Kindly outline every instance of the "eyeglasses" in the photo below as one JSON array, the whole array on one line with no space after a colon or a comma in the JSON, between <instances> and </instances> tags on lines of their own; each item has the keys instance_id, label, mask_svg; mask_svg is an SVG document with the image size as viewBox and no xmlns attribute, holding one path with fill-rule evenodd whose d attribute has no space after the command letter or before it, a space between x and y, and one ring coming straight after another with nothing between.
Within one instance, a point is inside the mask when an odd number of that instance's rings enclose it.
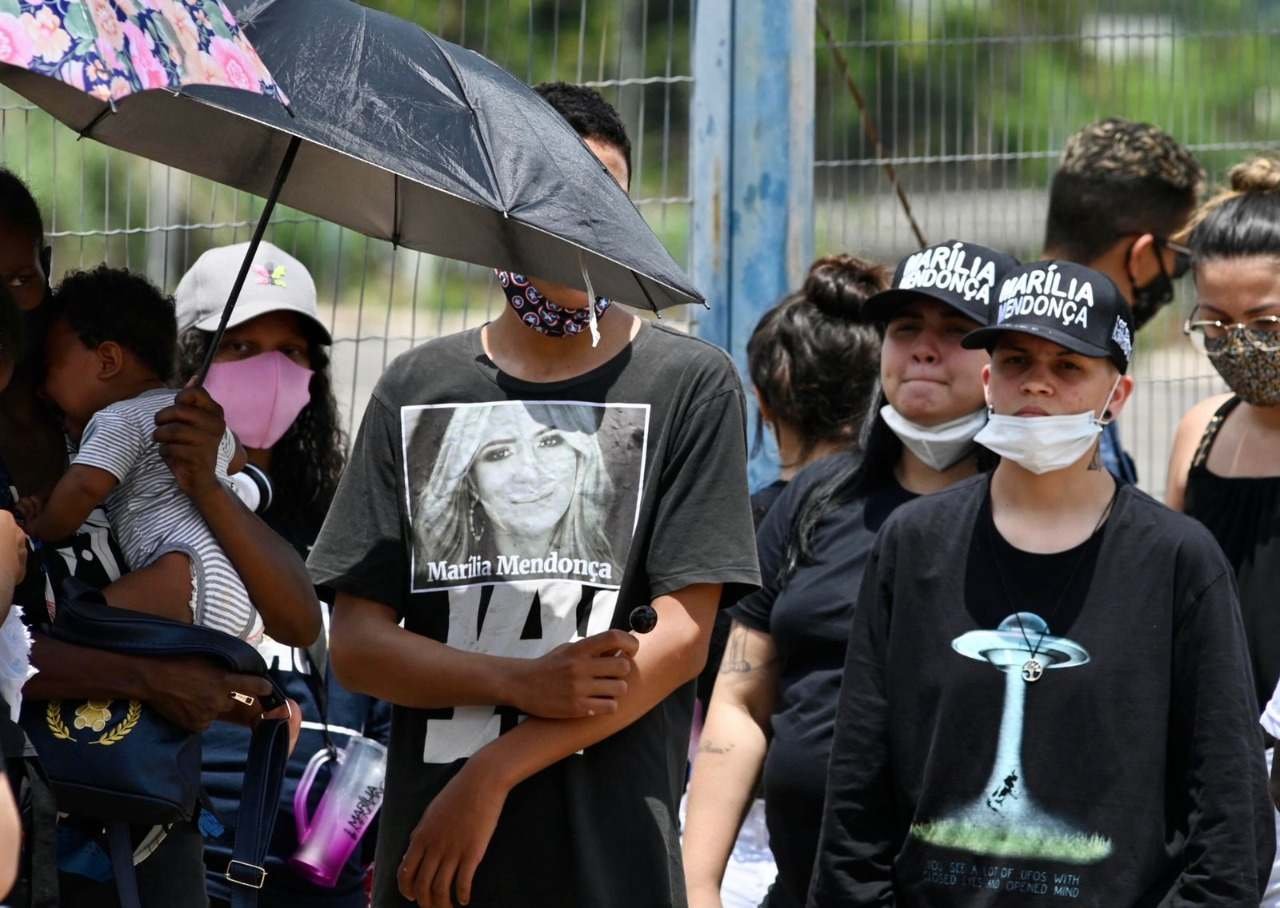
<instances>
[{"instance_id":1,"label":"eyeglasses","mask_svg":"<svg viewBox=\"0 0 1280 908\"><path fill-rule=\"evenodd\" d=\"M1271 315L1258 317L1245 322L1226 322L1219 320L1196 320L1194 315L1184 323L1183 330L1195 348L1203 353L1214 353L1226 348L1232 332L1241 332L1244 340L1255 348L1265 352L1280 352L1280 316Z\"/></svg>"},{"instance_id":2,"label":"eyeglasses","mask_svg":"<svg viewBox=\"0 0 1280 908\"><path fill-rule=\"evenodd\" d=\"M1174 264L1169 273L1169 277L1174 280L1179 279L1189 271L1193 262L1193 254L1191 249L1171 240L1155 237L1156 245L1161 249L1167 249L1174 253Z\"/></svg>"}]
</instances>

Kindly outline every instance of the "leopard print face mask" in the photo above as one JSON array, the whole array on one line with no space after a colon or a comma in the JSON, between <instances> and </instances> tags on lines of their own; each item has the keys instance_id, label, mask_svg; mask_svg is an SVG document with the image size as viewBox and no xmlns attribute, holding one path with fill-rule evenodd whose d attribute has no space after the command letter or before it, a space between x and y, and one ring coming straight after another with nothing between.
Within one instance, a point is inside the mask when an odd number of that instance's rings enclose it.
<instances>
[{"instance_id":1,"label":"leopard print face mask","mask_svg":"<svg viewBox=\"0 0 1280 908\"><path fill-rule=\"evenodd\" d=\"M1234 393L1250 405L1267 407L1280 405L1280 351L1264 351L1252 345L1236 332L1231 332L1230 336L1220 341L1221 346L1216 349L1211 345L1207 346L1206 352L1213 366Z\"/></svg>"}]
</instances>

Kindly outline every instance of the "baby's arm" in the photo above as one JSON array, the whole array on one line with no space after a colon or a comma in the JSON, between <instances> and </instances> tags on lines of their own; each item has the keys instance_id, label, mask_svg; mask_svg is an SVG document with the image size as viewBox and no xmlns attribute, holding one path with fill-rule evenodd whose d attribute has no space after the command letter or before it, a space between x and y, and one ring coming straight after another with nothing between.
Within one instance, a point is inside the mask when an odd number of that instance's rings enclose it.
<instances>
[{"instance_id":1,"label":"baby's arm","mask_svg":"<svg viewBox=\"0 0 1280 908\"><path fill-rule=\"evenodd\" d=\"M33 536L46 541L59 541L72 535L80 528L96 507L100 505L118 484L117 478L106 470L81 464L73 464L59 481L41 511L29 525L29 530Z\"/></svg>"}]
</instances>

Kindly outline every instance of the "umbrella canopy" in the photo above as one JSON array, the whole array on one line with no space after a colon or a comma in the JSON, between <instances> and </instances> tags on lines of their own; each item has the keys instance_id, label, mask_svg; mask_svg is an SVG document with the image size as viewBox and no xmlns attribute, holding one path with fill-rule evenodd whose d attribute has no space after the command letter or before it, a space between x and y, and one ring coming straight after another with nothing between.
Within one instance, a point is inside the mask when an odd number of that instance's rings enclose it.
<instances>
[{"instance_id":1,"label":"umbrella canopy","mask_svg":"<svg viewBox=\"0 0 1280 908\"><path fill-rule=\"evenodd\" d=\"M622 190L567 123L529 87L482 56L442 40L405 21L346 0L228 0L229 9L289 99L288 111L268 97L216 87L184 88L183 95L203 103L176 108L144 92L126 115L101 118L89 134L105 143L259 195L269 195L292 143L297 153L278 199L283 203L374 237L418 250L581 287L584 264L597 293L624 302L656 309L702 300ZM0 74L1 79L74 128L82 116L31 79Z\"/></svg>"},{"instance_id":2,"label":"umbrella canopy","mask_svg":"<svg viewBox=\"0 0 1280 908\"><path fill-rule=\"evenodd\" d=\"M191 85L218 85L255 93L277 103L285 101L269 72L226 7L215 0L65 0L44 2L0 0L0 58L6 82L24 94L37 92L49 109L67 112L64 122L83 134L95 121L140 93L161 88L172 95Z\"/></svg>"}]
</instances>

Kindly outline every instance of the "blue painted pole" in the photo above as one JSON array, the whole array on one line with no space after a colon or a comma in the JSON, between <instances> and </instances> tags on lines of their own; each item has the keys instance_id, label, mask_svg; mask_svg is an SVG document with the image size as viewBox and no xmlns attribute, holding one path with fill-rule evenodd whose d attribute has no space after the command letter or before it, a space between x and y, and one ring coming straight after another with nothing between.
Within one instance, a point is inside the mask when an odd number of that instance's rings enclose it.
<instances>
[{"instance_id":1,"label":"blue painted pole","mask_svg":"<svg viewBox=\"0 0 1280 908\"><path fill-rule=\"evenodd\" d=\"M698 315L698 334L726 349L736 361L746 382L746 344L760 316L800 284L813 256L814 0L699 0L694 39L694 94L692 108L692 269L694 281L708 299L711 309ZM771 447L751 460L751 486L756 489L776 476L777 462Z\"/></svg>"}]
</instances>

